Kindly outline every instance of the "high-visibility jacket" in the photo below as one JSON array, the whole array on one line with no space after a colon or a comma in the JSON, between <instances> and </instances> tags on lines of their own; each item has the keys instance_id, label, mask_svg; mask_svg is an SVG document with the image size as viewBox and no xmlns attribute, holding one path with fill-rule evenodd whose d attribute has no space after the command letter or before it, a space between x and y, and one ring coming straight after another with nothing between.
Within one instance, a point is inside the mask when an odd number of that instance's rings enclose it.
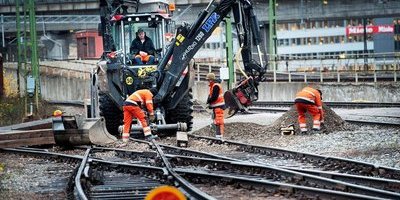
<instances>
[{"instance_id":1,"label":"high-visibility jacket","mask_svg":"<svg viewBox=\"0 0 400 200\"><path fill-rule=\"evenodd\" d=\"M321 96L318 90L315 89L310 87L306 87L296 94L296 97L295 102L298 103L303 103L316 105L318 109L322 109L322 105Z\"/></svg>"},{"instance_id":2,"label":"high-visibility jacket","mask_svg":"<svg viewBox=\"0 0 400 200\"><path fill-rule=\"evenodd\" d=\"M152 102L153 94L149 91L151 90L143 89L142 90L138 90L129 96L125 101L125 102L140 106L145 105L150 116L154 114L153 105L153 100Z\"/></svg>"},{"instance_id":3,"label":"high-visibility jacket","mask_svg":"<svg viewBox=\"0 0 400 200\"><path fill-rule=\"evenodd\" d=\"M224 106L225 104L224 100L222 87L221 84L213 82L211 82L209 86L210 86L209 91L209 102L208 102L212 108ZM216 90L218 90L218 93L216 93ZM215 88L216 87L218 88Z\"/></svg>"}]
</instances>

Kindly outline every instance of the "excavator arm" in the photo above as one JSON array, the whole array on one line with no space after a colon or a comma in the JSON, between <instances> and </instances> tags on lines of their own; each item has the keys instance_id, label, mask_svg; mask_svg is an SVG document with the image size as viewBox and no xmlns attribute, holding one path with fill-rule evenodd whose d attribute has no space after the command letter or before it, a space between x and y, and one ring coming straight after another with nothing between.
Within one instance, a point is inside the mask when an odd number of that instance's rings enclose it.
<instances>
[{"instance_id":1,"label":"excavator arm","mask_svg":"<svg viewBox=\"0 0 400 200\"><path fill-rule=\"evenodd\" d=\"M263 66L259 44L261 43L258 23L254 13L251 1L247 0L219 0L221 1L212 0L208 5L199 15L199 19L191 25L185 25L177 29L176 36L172 44L168 49L166 54L160 62L158 66L161 75L158 80L159 90L158 94L154 98L155 103L166 101L168 97L174 96L174 94L179 87L176 87L189 62L224 18L233 10L234 19L241 49L240 54L241 54L244 66L243 74L246 79L242 80L234 89L227 91L228 95L225 95L227 106L231 115L251 104L252 101L257 100L258 96L257 86L265 72L265 68ZM259 57L259 62L252 59L252 45L257 46ZM170 66L166 68L168 61L170 61ZM175 100L179 101L179 97Z\"/></svg>"}]
</instances>

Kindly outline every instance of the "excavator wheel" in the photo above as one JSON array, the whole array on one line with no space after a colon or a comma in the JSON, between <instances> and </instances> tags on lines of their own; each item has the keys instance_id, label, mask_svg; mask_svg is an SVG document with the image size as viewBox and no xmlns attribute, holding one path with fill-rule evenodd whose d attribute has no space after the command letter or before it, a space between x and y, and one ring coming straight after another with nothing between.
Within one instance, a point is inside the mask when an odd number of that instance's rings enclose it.
<instances>
[{"instance_id":1,"label":"excavator wheel","mask_svg":"<svg viewBox=\"0 0 400 200\"><path fill-rule=\"evenodd\" d=\"M174 110L171 110L167 111L165 119L168 125L169 124L174 124L179 122L183 122L187 124L187 131L191 131L193 127L193 115L192 117L193 109L193 97L191 91L189 91L183 98L179 104L178 104ZM176 131L167 131L166 130L165 135L171 135L171 136L176 134Z\"/></svg>"},{"instance_id":2,"label":"excavator wheel","mask_svg":"<svg viewBox=\"0 0 400 200\"><path fill-rule=\"evenodd\" d=\"M99 97L99 103L100 115L105 119L107 131L111 134L115 136L119 136L118 130L118 126L122 124L123 114L122 112L106 94L100 92Z\"/></svg>"}]
</instances>

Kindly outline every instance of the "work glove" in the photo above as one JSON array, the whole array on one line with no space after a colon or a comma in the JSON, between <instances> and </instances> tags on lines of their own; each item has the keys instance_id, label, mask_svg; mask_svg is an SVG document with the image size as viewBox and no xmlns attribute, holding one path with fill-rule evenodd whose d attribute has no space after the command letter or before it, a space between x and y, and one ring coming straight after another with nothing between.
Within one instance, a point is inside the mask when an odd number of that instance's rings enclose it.
<instances>
[{"instance_id":1,"label":"work glove","mask_svg":"<svg viewBox=\"0 0 400 200\"><path fill-rule=\"evenodd\" d=\"M149 115L149 119L152 123L155 119L155 115L153 114L151 115Z\"/></svg>"}]
</instances>

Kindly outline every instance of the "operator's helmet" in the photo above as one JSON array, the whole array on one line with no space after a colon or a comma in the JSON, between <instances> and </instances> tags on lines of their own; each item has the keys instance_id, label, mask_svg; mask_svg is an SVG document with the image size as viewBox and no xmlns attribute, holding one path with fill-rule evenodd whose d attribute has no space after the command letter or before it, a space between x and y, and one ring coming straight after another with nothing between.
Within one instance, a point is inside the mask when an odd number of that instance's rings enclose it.
<instances>
[{"instance_id":1,"label":"operator's helmet","mask_svg":"<svg viewBox=\"0 0 400 200\"><path fill-rule=\"evenodd\" d=\"M60 110L55 110L53 113L54 118L55 117L59 117L62 116L62 111Z\"/></svg>"},{"instance_id":2,"label":"operator's helmet","mask_svg":"<svg viewBox=\"0 0 400 200\"><path fill-rule=\"evenodd\" d=\"M206 77L206 80L215 80L216 78L215 74L213 73L208 73Z\"/></svg>"}]
</instances>

